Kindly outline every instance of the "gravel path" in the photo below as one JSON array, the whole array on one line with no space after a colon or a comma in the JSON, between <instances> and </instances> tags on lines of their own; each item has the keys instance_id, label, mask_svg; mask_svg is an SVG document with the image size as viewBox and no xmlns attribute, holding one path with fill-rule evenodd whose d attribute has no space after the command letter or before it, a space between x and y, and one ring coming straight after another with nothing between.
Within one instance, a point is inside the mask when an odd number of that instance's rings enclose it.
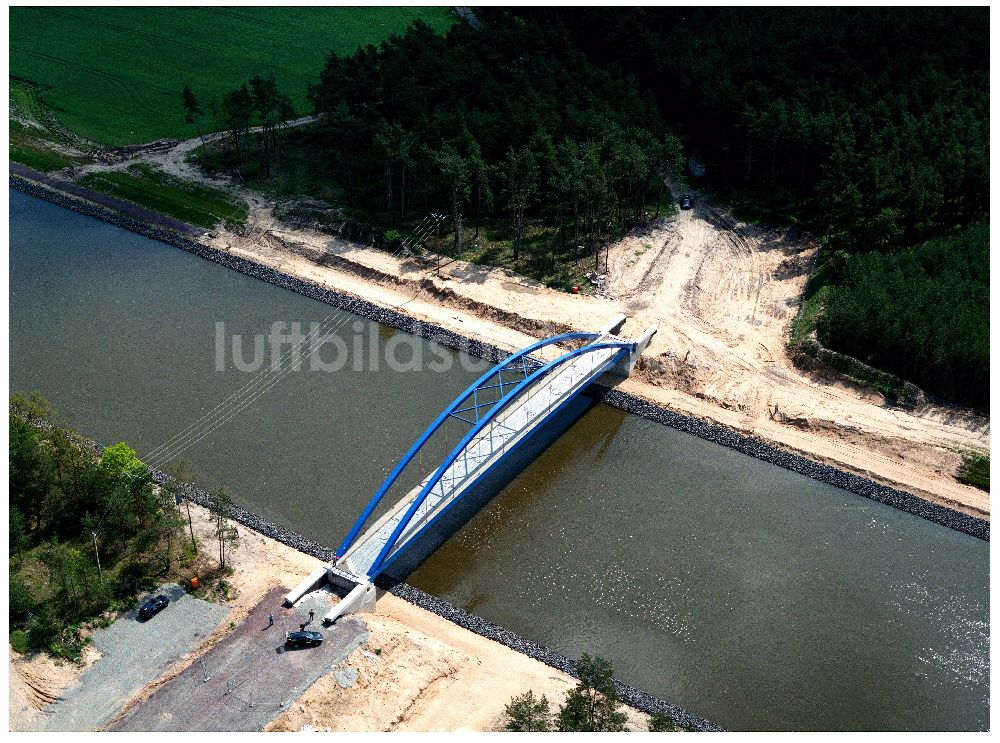
<instances>
[{"instance_id":1,"label":"gravel path","mask_svg":"<svg viewBox=\"0 0 1000 743\"><path fill-rule=\"evenodd\" d=\"M222 621L229 614L229 608L191 597L177 584L167 584L153 593L169 596L171 604L147 622L138 622L135 609L110 626L95 632L92 640L94 647L103 654L65 694L61 700L52 705L38 730L51 731L84 731L93 730L110 721L127 700L142 687L162 674L168 666L196 648Z\"/></svg>"},{"instance_id":2,"label":"gravel path","mask_svg":"<svg viewBox=\"0 0 1000 743\"><path fill-rule=\"evenodd\" d=\"M283 711L321 676L337 668L352 651L367 640L368 634L364 623L352 617L343 618L330 628L320 627L321 618L331 606L330 594L321 590L308 595L293 609L281 607L281 600L288 589L278 587L269 592L242 623L229 633L200 660L162 686L145 701L128 712L109 729L117 731L258 731ZM309 608L315 611L315 620L309 627L323 632L324 642L317 648L287 650L283 647L285 630L298 630L299 623L307 622ZM273 613L274 626L268 624L268 613Z\"/></svg>"}]
</instances>

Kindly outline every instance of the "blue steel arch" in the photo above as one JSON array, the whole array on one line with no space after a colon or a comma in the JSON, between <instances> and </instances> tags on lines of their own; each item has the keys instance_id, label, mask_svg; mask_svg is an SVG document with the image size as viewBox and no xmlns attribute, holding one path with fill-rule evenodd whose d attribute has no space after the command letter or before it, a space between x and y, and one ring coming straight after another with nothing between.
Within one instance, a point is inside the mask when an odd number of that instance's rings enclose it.
<instances>
[{"instance_id":1,"label":"blue steel arch","mask_svg":"<svg viewBox=\"0 0 1000 743\"><path fill-rule=\"evenodd\" d=\"M612 341L585 346L567 353L539 368L518 384L513 390L498 401L485 416L480 419L452 451L424 486L394 530L369 570L368 577L373 578L385 569L395 557L387 561L388 555L422 503L447 470L458 458L468 443L490 423L500 411L543 376L575 357L603 349L616 348L620 349L608 364L617 362L625 353L633 350L635 346L634 342L622 341ZM417 538L460 499L461 496L452 500L412 537ZM547 414L546 420L555 414L573 398L575 393Z\"/></svg>"},{"instance_id":2,"label":"blue steel arch","mask_svg":"<svg viewBox=\"0 0 1000 743\"><path fill-rule=\"evenodd\" d=\"M528 374L526 362L531 353L544 347L566 341L584 339L593 340L599 337L598 333L580 332L570 332L541 340L507 357L474 382L453 401L428 427L414 443L386 478L364 509L338 548L335 554L337 559L344 555L381 501L403 471L437 430L452 416L473 424L457 414L463 412L461 406L472 397L476 414L476 423L479 420L477 398L478 393L494 376L498 377L501 394L500 399L493 401L493 405L502 401L504 394L502 373L521 360L525 378ZM535 362L534 369L540 366L539 362Z\"/></svg>"}]
</instances>

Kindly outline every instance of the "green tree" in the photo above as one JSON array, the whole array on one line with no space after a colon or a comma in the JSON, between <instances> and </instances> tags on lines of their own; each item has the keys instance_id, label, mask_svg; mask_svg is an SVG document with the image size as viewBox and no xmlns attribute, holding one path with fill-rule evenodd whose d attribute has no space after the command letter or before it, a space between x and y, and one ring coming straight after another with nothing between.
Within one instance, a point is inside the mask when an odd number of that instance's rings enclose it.
<instances>
[{"instance_id":1,"label":"green tree","mask_svg":"<svg viewBox=\"0 0 1000 743\"><path fill-rule=\"evenodd\" d=\"M648 732L672 732L678 730L678 727L671 716L667 713L662 712L651 715L648 721Z\"/></svg>"},{"instance_id":2,"label":"green tree","mask_svg":"<svg viewBox=\"0 0 1000 743\"><path fill-rule=\"evenodd\" d=\"M187 519L193 552L197 555L197 545L193 529L193 521L190 508L190 498L185 497L189 482L193 481L193 474L188 464L182 460L174 460L167 469L170 479L165 487L174 499L175 503L179 500L183 500Z\"/></svg>"},{"instance_id":3,"label":"green tree","mask_svg":"<svg viewBox=\"0 0 1000 743\"><path fill-rule=\"evenodd\" d=\"M56 471L54 491L50 496L47 506L55 530L62 536L69 537L76 536L76 528L80 514L89 511L97 511L101 487L95 487L93 472L97 467L97 456L90 450L79 445L71 431L61 426L51 428L47 433L47 443Z\"/></svg>"},{"instance_id":4,"label":"green tree","mask_svg":"<svg viewBox=\"0 0 1000 743\"><path fill-rule=\"evenodd\" d=\"M100 527L102 533L107 536L109 541L115 540L119 554L127 550L127 541L136 531L136 518L134 510L135 503L130 489L127 483L112 480L102 500L102 511L100 519L96 522L95 527Z\"/></svg>"},{"instance_id":5,"label":"green tree","mask_svg":"<svg viewBox=\"0 0 1000 743\"><path fill-rule=\"evenodd\" d=\"M182 93L183 105L185 112L185 123L195 125L198 136L204 141L201 128L200 121L203 112L199 102L188 84L184 84Z\"/></svg>"},{"instance_id":6,"label":"green tree","mask_svg":"<svg viewBox=\"0 0 1000 743\"><path fill-rule=\"evenodd\" d=\"M587 141L580 147L580 173L584 189L583 193L586 227L586 238L591 246L595 262L595 271L600 271L600 249L602 238L602 224L607 222L607 215L613 207L614 197L606 170L602 161L600 145L594 141Z\"/></svg>"},{"instance_id":7,"label":"green tree","mask_svg":"<svg viewBox=\"0 0 1000 743\"><path fill-rule=\"evenodd\" d=\"M260 122L261 136L261 157L265 177L270 177L271 165L275 150L274 137L274 131L278 124L278 118L280 94L273 78L256 75L250 81L249 89L253 108L257 115Z\"/></svg>"},{"instance_id":8,"label":"green tree","mask_svg":"<svg viewBox=\"0 0 1000 743\"><path fill-rule=\"evenodd\" d=\"M209 509L213 522L214 533L219 544L219 559L221 569L226 567L226 549L235 549L238 545L238 531L230 522L232 515L232 500L221 488L209 494Z\"/></svg>"},{"instance_id":9,"label":"green tree","mask_svg":"<svg viewBox=\"0 0 1000 743\"><path fill-rule=\"evenodd\" d=\"M35 609L31 618L28 622L27 629L31 648L39 649L48 647L58 639L63 629L63 625L52 606L48 603L43 603Z\"/></svg>"},{"instance_id":10,"label":"green tree","mask_svg":"<svg viewBox=\"0 0 1000 743\"><path fill-rule=\"evenodd\" d=\"M469 173L475 192L474 223L475 233L474 238L478 239L480 234L481 216L483 207L489 210L493 208L493 194L490 182L491 168L485 159L477 141L469 136L469 152L467 160Z\"/></svg>"},{"instance_id":11,"label":"green tree","mask_svg":"<svg viewBox=\"0 0 1000 743\"><path fill-rule=\"evenodd\" d=\"M554 195L551 205L555 213L555 220L562 235L564 220L572 216L573 234L572 239L574 247L579 240L579 206L585 195L585 187L582 170L583 166L580 157L580 147L574 139L564 138L555 146L550 164L551 171L550 182Z\"/></svg>"},{"instance_id":12,"label":"green tree","mask_svg":"<svg viewBox=\"0 0 1000 743\"><path fill-rule=\"evenodd\" d=\"M68 613L71 607L77 607L83 598L78 573L78 553L66 544L58 542L49 542L41 553L42 562L48 569L56 589L58 601L67 609L62 613Z\"/></svg>"},{"instance_id":13,"label":"green tree","mask_svg":"<svg viewBox=\"0 0 1000 743\"><path fill-rule=\"evenodd\" d=\"M118 525L127 535L146 528L150 519L157 513L159 508L154 491L150 471L131 448L122 442L105 449L101 454L100 465L118 487L111 490L123 490L131 501L127 504L121 501L122 492L115 493L115 506Z\"/></svg>"},{"instance_id":14,"label":"green tree","mask_svg":"<svg viewBox=\"0 0 1000 743\"><path fill-rule=\"evenodd\" d=\"M34 390L26 393L11 393L10 398L10 408L30 423L51 420L54 416L54 409L47 399L38 391Z\"/></svg>"},{"instance_id":15,"label":"green tree","mask_svg":"<svg viewBox=\"0 0 1000 743\"><path fill-rule=\"evenodd\" d=\"M254 99L245 83L239 88L225 93L222 98L220 112L222 123L229 132L241 173L245 162L249 160L250 152L250 125L255 106Z\"/></svg>"},{"instance_id":16,"label":"green tree","mask_svg":"<svg viewBox=\"0 0 1000 743\"><path fill-rule=\"evenodd\" d=\"M570 732L621 732L626 731L627 714L618 710L620 705L613 681L613 669L610 663L599 656L592 657L584 653L576 665L576 672L580 680L578 684L567 696L557 715L557 724L559 731Z\"/></svg>"},{"instance_id":17,"label":"green tree","mask_svg":"<svg viewBox=\"0 0 1000 743\"><path fill-rule=\"evenodd\" d=\"M145 527L138 533L136 541L137 548L145 552L154 552L162 559L165 571L169 569L171 563L172 551L175 536L183 529L185 521L177 507L173 493L167 487L162 487L155 490L156 507L151 518Z\"/></svg>"},{"instance_id":18,"label":"green tree","mask_svg":"<svg viewBox=\"0 0 1000 743\"><path fill-rule=\"evenodd\" d=\"M34 601L26 584L11 570L9 578L9 615L12 620L21 617L31 611L34 605Z\"/></svg>"},{"instance_id":19,"label":"green tree","mask_svg":"<svg viewBox=\"0 0 1000 743\"><path fill-rule=\"evenodd\" d=\"M9 509L9 554L12 556L19 554L28 548L30 544L30 536L28 532L26 520L23 514L18 508L11 506Z\"/></svg>"},{"instance_id":20,"label":"green tree","mask_svg":"<svg viewBox=\"0 0 1000 743\"><path fill-rule=\"evenodd\" d=\"M533 691L528 690L525 694L513 697L505 707L504 730L511 732L546 732L552 729L552 713L546 696L542 695L540 699L534 696Z\"/></svg>"},{"instance_id":21,"label":"green tree","mask_svg":"<svg viewBox=\"0 0 1000 743\"><path fill-rule=\"evenodd\" d=\"M47 498L55 486L56 468L48 449L41 445L41 435L38 429L24 419L12 414L9 418L9 475L10 503L28 518L28 529L41 532Z\"/></svg>"},{"instance_id":22,"label":"green tree","mask_svg":"<svg viewBox=\"0 0 1000 743\"><path fill-rule=\"evenodd\" d=\"M145 466L138 457L135 451L123 442L104 448L101 457L101 464L114 478L132 478L140 476L145 471Z\"/></svg>"},{"instance_id":23,"label":"green tree","mask_svg":"<svg viewBox=\"0 0 1000 743\"><path fill-rule=\"evenodd\" d=\"M503 171L507 194L512 216L512 223L514 238L513 244L514 262L518 261L520 257L521 243L525 211L538 186L539 168L533 152L526 148L518 150L511 148L508 152L503 165Z\"/></svg>"},{"instance_id":24,"label":"green tree","mask_svg":"<svg viewBox=\"0 0 1000 743\"><path fill-rule=\"evenodd\" d=\"M469 168L464 159L451 144L445 143L434 156L435 164L448 188L449 192L449 204L453 223L454 237L454 250L456 255L460 253L462 248L462 219L460 211L462 205L468 197L470 192L469 177Z\"/></svg>"}]
</instances>

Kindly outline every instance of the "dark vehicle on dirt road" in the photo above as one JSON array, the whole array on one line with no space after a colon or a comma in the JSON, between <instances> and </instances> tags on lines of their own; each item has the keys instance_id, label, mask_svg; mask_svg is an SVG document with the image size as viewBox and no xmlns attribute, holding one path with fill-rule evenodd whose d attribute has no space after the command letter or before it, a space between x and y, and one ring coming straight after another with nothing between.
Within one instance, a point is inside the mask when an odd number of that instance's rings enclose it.
<instances>
[{"instance_id":1,"label":"dark vehicle on dirt road","mask_svg":"<svg viewBox=\"0 0 1000 743\"><path fill-rule=\"evenodd\" d=\"M163 595L159 595L149 600L140 607L138 615L141 620L148 620L164 609L169 603L169 598Z\"/></svg>"},{"instance_id":2,"label":"dark vehicle on dirt road","mask_svg":"<svg viewBox=\"0 0 1000 743\"><path fill-rule=\"evenodd\" d=\"M691 209L693 206L693 201L691 195L687 193L682 195L680 202L680 209Z\"/></svg>"},{"instance_id":3,"label":"dark vehicle on dirt road","mask_svg":"<svg viewBox=\"0 0 1000 743\"><path fill-rule=\"evenodd\" d=\"M287 633L286 634L285 646L290 648L305 647L312 647L320 645L323 641L323 636L320 632L314 631L296 631Z\"/></svg>"}]
</instances>

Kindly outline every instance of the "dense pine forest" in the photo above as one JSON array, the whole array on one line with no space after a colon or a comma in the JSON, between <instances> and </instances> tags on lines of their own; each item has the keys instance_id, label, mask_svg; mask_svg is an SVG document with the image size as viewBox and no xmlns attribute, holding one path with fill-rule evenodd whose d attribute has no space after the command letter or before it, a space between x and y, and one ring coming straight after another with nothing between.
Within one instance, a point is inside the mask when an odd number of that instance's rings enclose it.
<instances>
[{"instance_id":1,"label":"dense pine forest","mask_svg":"<svg viewBox=\"0 0 1000 743\"><path fill-rule=\"evenodd\" d=\"M823 306L808 311L824 344L892 371L951 401L988 408L988 49L987 9L880 9L492 8L483 10L484 29L458 24L443 36L420 23L383 44L328 58L310 91L311 105L322 117L314 127L282 133L282 124L294 115L277 90L260 97L261 78L223 98L220 123L232 132L228 161L205 164L237 167L247 179L332 199L380 235L401 236L415 218L429 211L448 212L455 256L490 222L511 236L513 264L528 272L542 262L600 254L601 245L673 207L662 177L708 190L746 219L797 225L820 239L823 249L808 299ZM704 160L706 177L691 180L683 165L689 154ZM266 125L256 148L250 147L250 125Z\"/></svg>"},{"instance_id":2,"label":"dense pine forest","mask_svg":"<svg viewBox=\"0 0 1000 743\"><path fill-rule=\"evenodd\" d=\"M311 93L316 110L326 114L322 125L334 150L330 162L340 163L348 202L360 197L358 184L379 185L387 217L391 220L395 206L402 221L415 192L430 188L433 203L448 204L454 223L457 214L468 213L477 227L485 204L512 217L516 255L525 212L541 210L561 229L570 227L573 239L593 242L609 236L608 228L639 224L657 172L680 163L679 141L661 125L652 97L640 91L633 78L610 74L591 64L565 38L551 35L540 25L505 18L484 34L460 25L443 38L422 25L380 47L361 50L349 58L330 57ZM381 171L382 178L359 177ZM462 236L456 223L456 245Z\"/></svg>"},{"instance_id":3,"label":"dense pine forest","mask_svg":"<svg viewBox=\"0 0 1000 743\"><path fill-rule=\"evenodd\" d=\"M369 45L348 56L330 55L309 95L315 111L324 115L314 127L281 133L281 123L293 115L275 110L271 130L280 142L270 146L268 134L253 152L245 146L251 125L267 119L251 84L222 98L222 125L231 132L227 161L209 166L238 166L243 176L265 180L276 162L268 185L287 191L304 191L332 199L381 234L398 235L429 211L448 213L451 233L447 251L456 256L489 223L510 233L513 251L510 259L526 270L532 260L555 262L560 256L586 257L613 238L659 214L673 200L660 175L681 170L682 152L678 138L661 122L653 96L641 90L633 76L609 72L589 63L568 37L552 34L537 24L506 16L483 32L461 23L443 37L421 22L377 48ZM528 250L528 223L536 227Z\"/></svg>"}]
</instances>

